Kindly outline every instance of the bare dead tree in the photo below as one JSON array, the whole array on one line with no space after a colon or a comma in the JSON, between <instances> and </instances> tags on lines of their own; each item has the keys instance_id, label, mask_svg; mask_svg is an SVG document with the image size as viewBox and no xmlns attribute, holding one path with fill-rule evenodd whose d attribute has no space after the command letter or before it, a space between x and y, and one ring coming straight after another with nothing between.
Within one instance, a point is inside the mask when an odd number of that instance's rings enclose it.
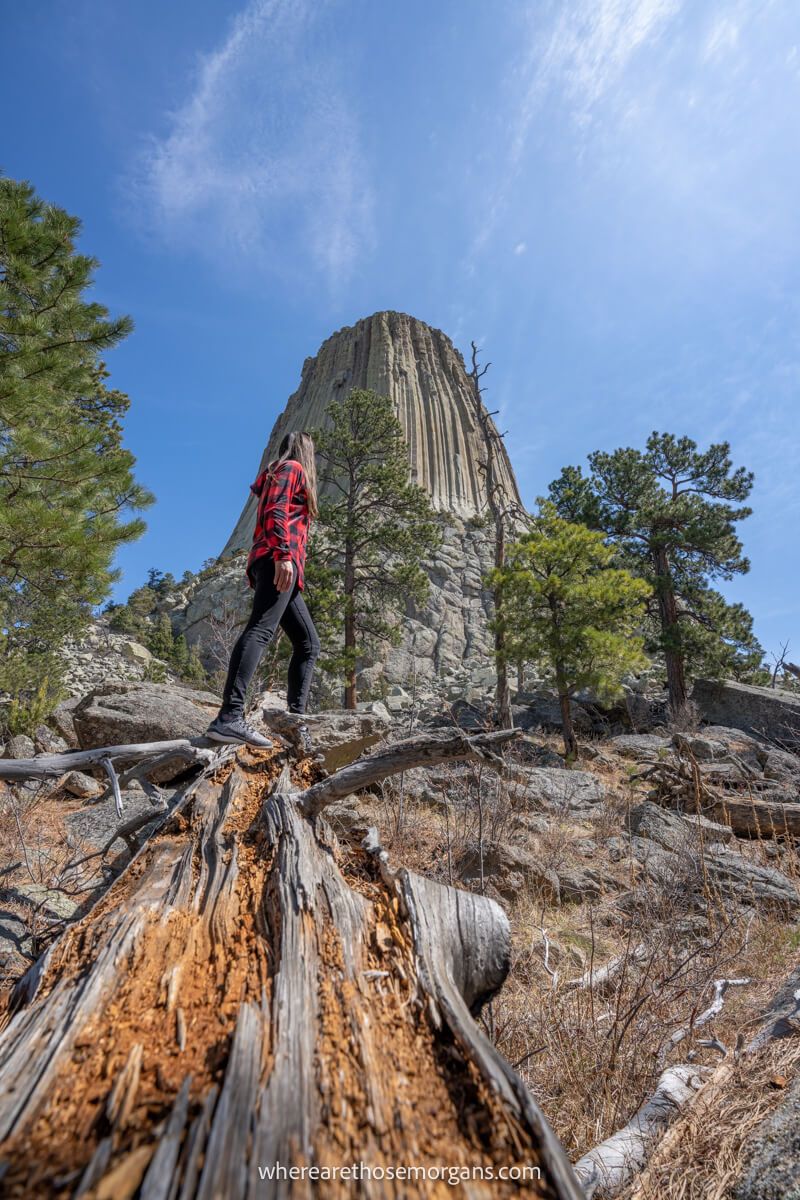
<instances>
[{"instance_id":1,"label":"bare dead tree","mask_svg":"<svg viewBox=\"0 0 800 1200\"><path fill-rule=\"evenodd\" d=\"M483 402L483 388L480 382L492 364L488 362L480 367L478 360L479 351L476 342L471 341L472 367L469 376L472 383L476 419L482 433L486 450L486 461L479 466L485 478L486 497L494 525L494 564L497 569L504 566L508 526L512 518L524 515L519 506L509 497L497 467L498 449L504 436L497 431L492 421L498 410L490 412ZM506 657L506 642L502 619L502 596L496 587L494 593L495 618L494 645L497 675L496 694L496 706L500 727L511 727L510 693Z\"/></svg>"},{"instance_id":2,"label":"bare dead tree","mask_svg":"<svg viewBox=\"0 0 800 1200\"><path fill-rule=\"evenodd\" d=\"M775 665L772 673L770 686L774 689L777 685L777 676L782 669L785 673L791 667L786 661L786 657L789 647L789 640L781 645L779 654L772 654Z\"/></svg>"}]
</instances>

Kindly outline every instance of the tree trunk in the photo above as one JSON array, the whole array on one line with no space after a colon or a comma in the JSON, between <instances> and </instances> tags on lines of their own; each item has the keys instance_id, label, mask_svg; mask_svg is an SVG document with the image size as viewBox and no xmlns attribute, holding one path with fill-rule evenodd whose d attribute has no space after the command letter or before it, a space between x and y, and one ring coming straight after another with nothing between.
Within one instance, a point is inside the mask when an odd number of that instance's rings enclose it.
<instances>
[{"instance_id":1,"label":"tree trunk","mask_svg":"<svg viewBox=\"0 0 800 1200\"><path fill-rule=\"evenodd\" d=\"M679 717L685 708L688 698L683 655L678 648L679 616L666 549L660 546L652 551L656 580L656 592L659 609L660 622L665 644L664 648L670 711L674 717Z\"/></svg>"},{"instance_id":2,"label":"tree trunk","mask_svg":"<svg viewBox=\"0 0 800 1200\"><path fill-rule=\"evenodd\" d=\"M498 626L495 632L495 657L497 669L496 703L500 728L510 728L512 724L507 666L505 654L506 646L505 632L502 626L502 595L496 590L495 599L496 615ZM502 514L498 513L496 524L495 551L494 563L496 567L501 568L505 565L505 532Z\"/></svg>"},{"instance_id":3,"label":"tree trunk","mask_svg":"<svg viewBox=\"0 0 800 1200\"><path fill-rule=\"evenodd\" d=\"M562 730L565 752L568 759L575 759L578 754L578 746L573 723L571 709L571 699L564 683L561 670L557 666L556 675L556 683L558 692L560 712L562 721Z\"/></svg>"},{"instance_id":4,"label":"tree trunk","mask_svg":"<svg viewBox=\"0 0 800 1200\"><path fill-rule=\"evenodd\" d=\"M361 847L342 852L324 819L324 807L353 786L402 769L415 759L411 740L300 790L276 755L240 750L234 759L207 769L96 906L60 938L19 983L12 996L0 1044L0 1161L5 1195L198 1200L247 1200L260 1196L400 1197L451 1194L445 1173L431 1185L392 1169L458 1171L466 1197L530 1196L580 1200L581 1192L561 1148L528 1091L472 1019L506 978L510 948L508 920L495 902L390 867L373 831ZM508 734L421 740L417 763L458 756L494 759L493 747Z\"/></svg>"},{"instance_id":5,"label":"tree trunk","mask_svg":"<svg viewBox=\"0 0 800 1200\"><path fill-rule=\"evenodd\" d=\"M505 563L505 536L506 506L497 495L501 488L496 476L494 434L489 427L490 414L484 409L479 378L487 371L489 363L479 370L477 359L477 345L472 342L472 370L470 374L473 384L477 420L483 432L487 455L485 469L487 501L494 521L495 533L494 566L501 569ZM494 594L495 614L497 622L494 637L495 662L497 671L496 696L497 719L501 728L510 728L512 724L510 704L510 693L505 655L505 636L501 623L502 601L499 589L495 587Z\"/></svg>"},{"instance_id":6,"label":"tree trunk","mask_svg":"<svg viewBox=\"0 0 800 1200\"><path fill-rule=\"evenodd\" d=\"M355 570L353 552L348 540L345 549L344 572L344 598L345 608L344 637L346 672L346 682L344 700L344 708L355 711L357 704L356 661L355 663L356 645L355 616L353 611L355 588Z\"/></svg>"}]
</instances>

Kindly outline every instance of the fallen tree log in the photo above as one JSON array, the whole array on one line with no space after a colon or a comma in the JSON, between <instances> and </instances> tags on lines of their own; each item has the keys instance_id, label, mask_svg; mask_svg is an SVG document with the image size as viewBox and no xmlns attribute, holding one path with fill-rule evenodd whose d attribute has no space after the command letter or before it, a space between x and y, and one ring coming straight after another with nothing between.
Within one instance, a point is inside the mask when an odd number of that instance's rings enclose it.
<instances>
[{"instance_id":1,"label":"fallen tree log","mask_svg":"<svg viewBox=\"0 0 800 1200\"><path fill-rule=\"evenodd\" d=\"M704 808L704 814L721 823L729 825L737 835L757 838L800 837L800 803L785 803L779 799L772 800L761 795L756 799L725 796L717 798Z\"/></svg>"},{"instance_id":2,"label":"fallen tree log","mask_svg":"<svg viewBox=\"0 0 800 1200\"><path fill-rule=\"evenodd\" d=\"M582 1194L564 1153L524 1085L472 1018L501 985L508 968L509 928L501 908L485 897L445 887L405 870L392 871L374 835L363 849L339 847L324 819L324 806L351 787L418 763L475 755L496 759L497 735L419 740L417 763L409 742L322 780L293 782L280 754L239 751L234 761L208 766L91 912L69 928L17 985L9 1001L0 1043L0 1156L4 1195L201 1200L312 1195L372 1197L449 1194L456 1178L468 1197L525 1196L577 1200Z\"/></svg>"},{"instance_id":3,"label":"fallen tree log","mask_svg":"<svg viewBox=\"0 0 800 1200\"><path fill-rule=\"evenodd\" d=\"M58 778L72 770L79 770L93 766L103 766L104 760L134 760L138 762L148 758L156 758L168 754L185 754L188 759L206 763L219 751L219 747L210 746L207 739L200 737L192 739L185 738L145 743L115 745L61 753L40 755L30 759L0 759L0 780L23 782L32 779Z\"/></svg>"},{"instance_id":4,"label":"fallen tree log","mask_svg":"<svg viewBox=\"0 0 800 1200\"><path fill-rule=\"evenodd\" d=\"M712 1073L711 1069L684 1064L666 1070L660 1077L655 1090L625 1126L583 1156L575 1165L575 1171L582 1185L586 1200L591 1200L595 1195L614 1196L643 1168L656 1140L675 1119L684 1105L693 1098L704 1082Z\"/></svg>"}]
</instances>

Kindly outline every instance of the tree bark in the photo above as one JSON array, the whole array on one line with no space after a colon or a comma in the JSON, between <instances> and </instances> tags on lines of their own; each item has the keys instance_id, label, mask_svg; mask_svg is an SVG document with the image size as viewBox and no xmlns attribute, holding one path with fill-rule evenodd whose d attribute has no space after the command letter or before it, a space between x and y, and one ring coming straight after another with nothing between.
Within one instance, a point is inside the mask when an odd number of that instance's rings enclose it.
<instances>
[{"instance_id":1,"label":"tree bark","mask_svg":"<svg viewBox=\"0 0 800 1200\"><path fill-rule=\"evenodd\" d=\"M667 553L665 547L657 546L653 551L657 600L661 627L665 640L664 649L670 710L674 718L680 716L688 700L688 692L686 683L684 658L681 652L670 644L671 639L677 639L679 628L679 617L677 605Z\"/></svg>"},{"instance_id":2,"label":"tree bark","mask_svg":"<svg viewBox=\"0 0 800 1200\"><path fill-rule=\"evenodd\" d=\"M414 758L409 742L305 788L296 786L277 755L246 750L206 769L104 897L50 948L13 990L0 1039L0 1158L7 1197L47 1195L234 1200L256 1197L443 1195L448 1184L409 1184L386 1173L396 1167L460 1169L466 1197L529 1196L580 1200L581 1192L562 1150L521 1081L472 1019L503 983L511 949L504 911L488 899L391 868L374 835L343 853L324 819L325 804ZM460 754L492 758L500 735L423 740L416 762ZM385 1176L332 1180L330 1172L355 1163ZM328 1171L327 1182L284 1178L280 1168ZM497 1172L514 1167L530 1172L526 1183L503 1181Z\"/></svg>"},{"instance_id":3,"label":"tree bark","mask_svg":"<svg viewBox=\"0 0 800 1200\"><path fill-rule=\"evenodd\" d=\"M355 617L353 610L355 587L355 574L352 553L348 546L345 553L344 588L345 618L344 623L344 640L346 671L346 679L344 699L344 707L348 710L355 710L357 705L357 686L355 657L356 647Z\"/></svg>"},{"instance_id":4,"label":"tree bark","mask_svg":"<svg viewBox=\"0 0 800 1200\"><path fill-rule=\"evenodd\" d=\"M586 1200L591 1200L598 1193L607 1197L614 1196L643 1169L654 1144L664 1131L677 1117L683 1107L692 1100L712 1072L710 1068L684 1064L669 1069L662 1074L655 1090L625 1126L581 1158L574 1168L581 1182Z\"/></svg>"},{"instance_id":5,"label":"tree bark","mask_svg":"<svg viewBox=\"0 0 800 1200\"><path fill-rule=\"evenodd\" d=\"M491 511L495 529L494 566L501 569L505 563L505 537L506 507L498 498L499 483L496 476L494 439L496 435L489 427L490 416L483 405L480 378L488 369L489 363L479 369L477 360L478 350L474 341L472 347L472 379L477 420L483 433L487 456L485 468L487 502ZM502 625L502 597L497 587L494 594L496 625L494 636L495 661L497 674L496 691L496 705L499 726L506 728L512 725L507 667L505 654L506 646L505 634Z\"/></svg>"},{"instance_id":6,"label":"tree bark","mask_svg":"<svg viewBox=\"0 0 800 1200\"><path fill-rule=\"evenodd\" d=\"M578 754L578 745L571 713L571 698L564 681L562 668L556 663L556 683L558 694L560 711L562 722L562 732L565 752L568 759L575 759Z\"/></svg>"}]
</instances>

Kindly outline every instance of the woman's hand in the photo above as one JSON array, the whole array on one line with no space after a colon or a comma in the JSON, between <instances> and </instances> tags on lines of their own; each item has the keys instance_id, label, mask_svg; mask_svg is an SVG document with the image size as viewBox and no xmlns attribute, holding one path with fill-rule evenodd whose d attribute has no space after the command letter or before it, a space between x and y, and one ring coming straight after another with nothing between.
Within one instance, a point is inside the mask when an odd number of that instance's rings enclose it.
<instances>
[{"instance_id":1,"label":"woman's hand","mask_svg":"<svg viewBox=\"0 0 800 1200\"><path fill-rule=\"evenodd\" d=\"M279 592L284 592L292 586L293 578L293 564L291 560L282 560L275 563L275 583L276 587Z\"/></svg>"}]
</instances>

